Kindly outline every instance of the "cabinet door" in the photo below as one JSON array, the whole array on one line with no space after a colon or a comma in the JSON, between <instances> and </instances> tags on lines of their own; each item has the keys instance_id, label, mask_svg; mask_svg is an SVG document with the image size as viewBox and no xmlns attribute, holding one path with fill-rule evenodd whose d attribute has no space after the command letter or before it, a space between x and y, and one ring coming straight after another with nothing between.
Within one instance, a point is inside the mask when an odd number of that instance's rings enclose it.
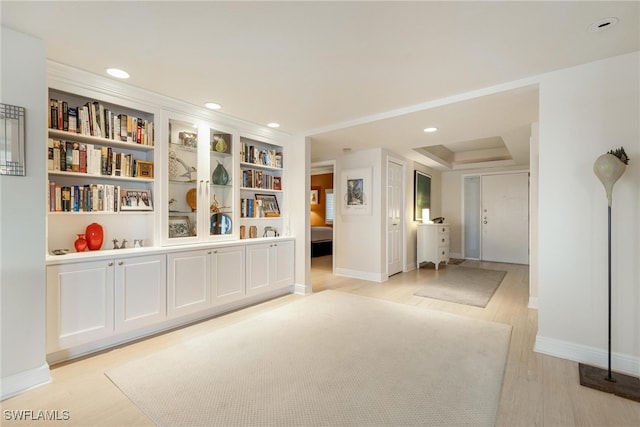
<instances>
[{"instance_id":1,"label":"cabinet door","mask_svg":"<svg viewBox=\"0 0 640 427\"><path fill-rule=\"evenodd\" d=\"M168 317L176 317L195 312L209 307L211 302L210 283L210 260L208 250L198 250L185 252L167 254L168 271L167 280L167 295Z\"/></svg>"},{"instance_id":2,"label":"cabinet door","mask_svg":"<svg viewBox=\"0 0 640 427\"><path fill-rule=\"evenodd\" d=\"M293 284L294 280L294 241L285 241L281 242L273 243L271 247L271 254L272 258L271 263L271 280L273 288L281 288Z\"/></svg>"},{"instance_id":3,"label":"cabinet door","mask_svg":"<svg viewBox=\"0 0 640 427\"><path fill-rule=\"evenodd\" d=\"M114 331L114 311L113 262L107 261L97 261L51 266L47 266L47 352L51 352L85 343L111 335Z\"/></svg>"},{"instance_id":4,"label":"cabinet door","mask_svg":"<svg viewBox=\"0 0 640 427\"><path fill-rule=\"evenodd\" d=\"M247 275L246 286L246 291L247 295L254 295L265 291L269 289L271 273L270 272L270 259L271 245L267 243L263 244L249 245L246 248Z\"/></svg>"},{"instance_id":5,"label":"cabinet door","mask_svg":"<svg viewBox=\"0 0 640 427\"><path fill-rule=\"evenodd\" d=\"M245 296L245 246L230 247L212 250L211 259L211 281L213 296L213 304L220 304L236 300Z\"/></svg>"},{"instance_id":6,"label":"cabinet door","mask_svg":"<svg viewBox=\"0 0 640 427\"><path fill-rule=\"evenodd\" d=\"M117 332L129 330L148 325L164 320L166 316L166 255L154 255L116 260L115 265L115 328Z\"/></svg>"}]
</instances>

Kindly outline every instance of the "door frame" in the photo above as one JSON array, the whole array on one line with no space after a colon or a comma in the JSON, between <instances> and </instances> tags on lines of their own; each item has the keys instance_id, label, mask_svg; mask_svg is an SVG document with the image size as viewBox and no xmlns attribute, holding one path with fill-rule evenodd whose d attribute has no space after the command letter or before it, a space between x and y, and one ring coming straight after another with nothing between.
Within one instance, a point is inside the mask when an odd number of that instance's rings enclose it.
<instances>
[{"instance_id":1,"label":"door frame","mask_svg":"<svg viewBox=\"0 0 640 427\"><path fill-rule=\"evenodd\" d=\"M462 174L461 179L461 254L460 254L463 259L465 255L465 212L466 208L465 203L465 192L464 181L466 177L471 177L476 176L480 177L492 175L502 175L524 173L529 174L529 181L531 178L531 173L529 169L516 169L518 170L513 170L489 172L482 172ZM479 244L480 256L479 260L483 260L482 247L482 233L479 234ZM529 202L529 213L528 222L530 228L531 218L531 205ZM531 239L529 236L529 263L531 256ZM482 206L482 180L481 178L480 191L480 196L481 204ZM529 200L531 196L529 187Z\"/></svg>"},{"instance_id":2,"label":"door frame","mask_svg":"<svg viewBox=\"0 0 640 427\"><path fill-rule=\"evenodd\" d=\"M309 181L312 174L313 175L328 173L332 173L333 177L334 197L335 197L336 185L336 160L329 160L327 161L322 161L311 163L309 170ZM336 230L337 226L336 215L336 207L335 198L334 199L334 219L332 225L333 232L332 237L332 274L335 274L336 256L336 237L337 235ZM308 212L310 209L310 204L307 208Z\"/></svg>"},{"instance_id":3,"label":"door frame","mask_svg":"<svg viewBox=\"0 0 640 427\"><path fill-rule=\"evenodd\" d=\"M407 230L406 208L407 200L407 162L399 158L389 155L387 155L385 167L385 199L386 199L384 216L385 214L385 226L384 230L385 236L385 275L388 280L389 275L388 266L389 255L388 248L389 247L386 236L389 226L387 213L389 208L389 201L386 195L386 189L388 186L388 175L389 163L392 162L401 166L402 170L401 176L402 176L401 191L400 214L401 242L400 243L402 270L401 272L408 272L407 265L406 252Z\"/></svg>"}]
</instances>

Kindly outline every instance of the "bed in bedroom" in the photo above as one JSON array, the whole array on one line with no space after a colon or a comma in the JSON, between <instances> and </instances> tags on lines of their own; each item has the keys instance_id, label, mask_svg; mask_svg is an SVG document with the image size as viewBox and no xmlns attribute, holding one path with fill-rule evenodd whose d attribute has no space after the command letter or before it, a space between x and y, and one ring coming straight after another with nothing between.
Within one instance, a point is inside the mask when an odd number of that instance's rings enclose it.
<instances>
[{"instance_id":1,"label":"bed in bedroom","mask_svg":"<svg viewBox=\"0 0 640 427\"><path fill-rule=\"evenodd\" d=\"M332 227L320 226L311 226L311 257L316 257L328 255L332 254L333 241L332 243L333 235L333 231Z\"/></svg>"}]
</instances>

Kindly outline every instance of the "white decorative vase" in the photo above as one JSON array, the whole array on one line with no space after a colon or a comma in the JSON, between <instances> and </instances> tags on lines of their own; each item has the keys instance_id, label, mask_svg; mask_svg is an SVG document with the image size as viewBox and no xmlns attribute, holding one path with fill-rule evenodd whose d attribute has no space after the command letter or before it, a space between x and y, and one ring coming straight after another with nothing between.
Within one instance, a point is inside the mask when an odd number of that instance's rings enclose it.
<instances>
[{"instance_id":1,"label":"white decorative vase","mask_svg":"<svg viewBox=\"0 0 640 427\"><path fill-rule=\"evenodd\" d=\"M615 155L608 153L598 157L595 162L593 168L594 172L603 184L606 192L609 206L612 206L612 193L614 184L622 175L626 169L626 164Z\"/></svg>"}]
</instances>

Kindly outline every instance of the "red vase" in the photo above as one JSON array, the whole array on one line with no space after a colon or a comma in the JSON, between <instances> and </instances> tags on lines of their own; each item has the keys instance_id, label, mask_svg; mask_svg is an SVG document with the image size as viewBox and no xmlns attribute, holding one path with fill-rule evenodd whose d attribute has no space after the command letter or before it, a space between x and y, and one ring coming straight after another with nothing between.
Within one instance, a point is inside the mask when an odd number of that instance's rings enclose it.
<instances>
[{"instance_id":1,"label":"red vase","mask_svg":"<svg viewBox=\"0 0 640 427\"><path fill-rule=\"evenodd\" d=\"M78 238L77 239L74 243L75 248L77 252L82 252L86 250L87 246L87 241L84 234L77 234Z\"/></svg>"},{"instance_id":2,"label":"red vase","mask_svg":"<svg viewBox=\"0 0 640 427\"><path fill-rule=\"evenodd\" d=\"M101 249L103 242L103 229L101 225L97 223L92 223L87 226L86 231L86 236L87 246L89 250L97 250Z\"/></svg>"}]
</instances>

